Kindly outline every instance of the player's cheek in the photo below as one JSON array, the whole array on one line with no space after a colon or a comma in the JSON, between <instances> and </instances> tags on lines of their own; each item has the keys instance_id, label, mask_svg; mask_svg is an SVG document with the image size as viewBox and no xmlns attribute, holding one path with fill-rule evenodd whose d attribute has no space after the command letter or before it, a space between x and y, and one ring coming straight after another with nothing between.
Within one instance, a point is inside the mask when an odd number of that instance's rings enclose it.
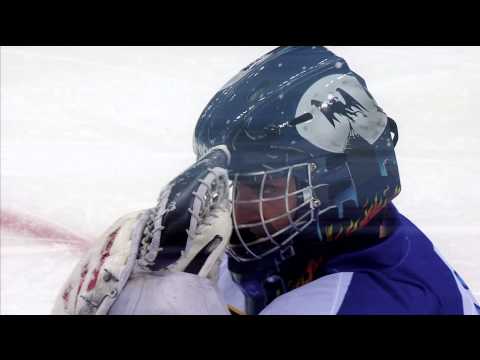
<instances>
[{"instance_id":1,"label":"player's cheek","mask_svg":"<svg viewBox=\"0 0 480 360\"><path fill-rule=\"evenodd\" d=\"M235 212L236 221L240 224L251 222L255 219L259 218L259 214L258 203L253 202L249 203L234 202ZM235 200L240 201L250 201L258 199L258 195L253 191L249 188L245 186L240 186L236 188L235 196Z\"/></svg>"},{"instance_id":2,"label":"player's cheek","mask_svg":"<svg viewBox=\"0 0 480 360\"><path fill-rule=\"evenodd\" d=\"M286 227L290 225L290 221L287 213L288 213L285 200L282 200L277 203L275 208L271 210L275 213L271 218L276 217L282 215L286 215L281 218L273 222L272 224L277 231ZM288 199L288 210L291 211L296 208L298 203L296 195L291 195ZM295 213L291 213L290 216L293 220L295 217Z\"/></svg>"},{"instance_id":3,"label":"player's cheek","mask_svg":"<svg viewBox=\"0 0 480 360\"><path fill-rule=\"evenodd\" d=\"M288 206L289 210L295 209L298 205L299 204L298 202L297 195L290 195L288 199Z\"/></svg>"},{"instance_id":4,"label":"player's cheek","mask_svg":"<svg viewBox=\"0 0 480 360\"><path fill-rule=\"evenodd\" d=\"M286 211L285 201L281 200L277 200L275 201L269 201L263 203L263 212L264 218L267 222L267 220L275 218L279 216L285 215L279 219L273 221L271 224L274 228L278 230L284 227L288 224L288 218L286 215Z\"/></svg>"},{"instance_id":5,"label":"player's cheek","mask_svg":"<svg viewBox=\"0 0 480 360\"><path fill-rule=\"evenodd\" d=\"M235 214L237 223L242 224L254 222L260 220L259 208L257 203L237 203L235 206Z\"/></svg>"}]
</instances>

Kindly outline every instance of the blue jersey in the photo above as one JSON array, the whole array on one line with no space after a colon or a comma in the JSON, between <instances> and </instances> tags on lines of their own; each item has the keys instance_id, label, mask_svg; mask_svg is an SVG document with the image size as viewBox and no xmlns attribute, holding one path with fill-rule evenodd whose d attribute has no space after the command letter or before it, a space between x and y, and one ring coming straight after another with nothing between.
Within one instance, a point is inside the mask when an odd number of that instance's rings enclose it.
<instances>
[{"instance_id":1,"label":"blue jersey","mask_svg":"<svg viewBox=\"0 0 480 360\"><path fill-rule=\"evenodd\" d=\"M388 238L377 244L361 250L342 254L332 258L324 265L322 276L304 285L278 296L261 311L259 315L284 314L328 314L332 315L369 314L413 314L458 315L465 314L476 315L480 314L480 306L471 293L467 285L458 274L442 257L432 243L415 225L402 215L390 204L390 210L394 216L396 224ZM232 280L226 260L222 263L218 286L227 303L234 309L245 311L245 290Z\"/></svg>"}]
</instances>

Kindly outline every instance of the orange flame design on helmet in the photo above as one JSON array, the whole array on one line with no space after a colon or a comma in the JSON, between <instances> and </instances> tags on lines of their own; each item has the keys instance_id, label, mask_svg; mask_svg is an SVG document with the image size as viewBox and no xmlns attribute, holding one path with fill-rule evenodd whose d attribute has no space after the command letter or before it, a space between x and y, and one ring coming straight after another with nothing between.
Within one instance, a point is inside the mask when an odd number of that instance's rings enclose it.
<instances>
[{"instance_id":1,"label":"orange flame design on helmet","mask_svg":"<svg viewBox=\"0 0 480 360\"><path fill-rule=\"evenodd\" d=\"M360 219L354 220L350 220L350 224L345 228L342 225L335 234L333 224L326 226L325 231L327 241L337 240L343 236L349 236L358 229L364 227L387 206L388 202L395 198L399 194L401 190L401 186L396 186L394 190L393 196L387 196L390 189L388 185L383 192L381 196L377 194L370 205L368 199L365 203L363 207L364 210L363 215Z\"/></svg>"}]
</instances>

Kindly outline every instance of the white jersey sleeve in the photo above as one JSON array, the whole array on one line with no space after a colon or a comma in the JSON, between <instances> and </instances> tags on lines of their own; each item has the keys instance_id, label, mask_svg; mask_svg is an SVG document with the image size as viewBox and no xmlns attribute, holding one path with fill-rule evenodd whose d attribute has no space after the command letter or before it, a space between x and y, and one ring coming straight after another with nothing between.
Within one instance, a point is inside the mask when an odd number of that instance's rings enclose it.
<instances>
[{"instance_id":1,"label":"white jersey sleeve","mask_svg":"<svg viewBox=\"0 0 480 360\"><path fill-rule=\"evenodd\" d=\"M282 295L277 298L264 309L260 313L260 315L336 315L344 299L351 281L353 273L349 272L340 272L323 277Z\"/></svg>"}]
</instances>

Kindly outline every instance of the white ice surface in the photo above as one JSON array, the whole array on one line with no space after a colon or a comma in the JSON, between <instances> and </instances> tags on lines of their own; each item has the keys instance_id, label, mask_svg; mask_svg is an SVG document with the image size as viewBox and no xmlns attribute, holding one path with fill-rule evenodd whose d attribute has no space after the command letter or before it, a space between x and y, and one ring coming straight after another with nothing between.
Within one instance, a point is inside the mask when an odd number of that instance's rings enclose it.
<instances>
[{"instance_id":1,"label":"white ice surface","mask_svg":"<svg viewBox=\"0 0 480 360\"><path fill-rule=\"evenodd\" d=\"M1 208L34 215L60 224L86 237L93 237L106 229L114 220L128 212L153 206L161 186L194 161L191 142L194 126L201 111L216 91L243 67L273 48L266 47L2 47L1 55ZM329 47L345 58L351 67L365 78L370 89L380 105L399 124L400 140L397 151L403 189L395 203L399 209L425 232L471 287L476 297L480 299L480 189L477 182L480 177L480 121L477 117L480 95L480 47ZM60 287L78 259L78 253L65 246L8 234L1 230L1 314L47 314Z\"/></svg>"}]
</instances>

